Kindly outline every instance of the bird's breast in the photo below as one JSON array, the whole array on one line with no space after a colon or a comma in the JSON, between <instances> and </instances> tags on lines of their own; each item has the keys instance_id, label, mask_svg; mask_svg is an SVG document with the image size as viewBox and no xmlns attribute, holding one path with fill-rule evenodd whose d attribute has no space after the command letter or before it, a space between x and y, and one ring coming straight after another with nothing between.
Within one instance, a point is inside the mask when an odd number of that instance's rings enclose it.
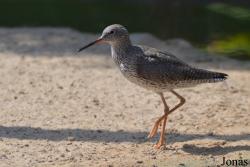
<instances>
[{"instance_id":1,"label":"bird's breast","mask_svg":"<svg viewBox=\"0 0 250 167\"><path fill-rule=\"evenodd\" d=\"M136 55L135 54L133 55L128 56L126 53L118 53L113 49L111 49L112 57L115 63L125 78L131 82L136 84L140 86L148 89L153 90L156 88L156 83L143 75L144 69L144 67L140 65L142 60Z\"/></svg>"}]
</instances>

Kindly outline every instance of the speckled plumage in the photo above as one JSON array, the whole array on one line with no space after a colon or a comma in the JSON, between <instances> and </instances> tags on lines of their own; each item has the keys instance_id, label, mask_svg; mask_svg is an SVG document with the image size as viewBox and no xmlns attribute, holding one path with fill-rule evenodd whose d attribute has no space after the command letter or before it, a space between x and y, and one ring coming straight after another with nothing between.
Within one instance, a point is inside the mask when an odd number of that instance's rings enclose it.
<instances>
[{"instance_id":1,"label":"speckled plumage","mask_svg":"<svg viewBox=\"0 0 250 167\"><path fill-rule=\"evenodd\" d=\"M176 57L170 53L161 51L145 46L140 46L130 45L125 48L118 47L116 46L112 46L112 56L114 60L118 66L123 75L130 81L149 90L157 92L161 92L168 91L174 89L194 86L201 83L208 83L221 81L226 78L226 74L199 69L192 67L180 60Z\"/></svg>"},{"instance_id":2,"label":"speckled plumage","mask_svg":"<svg viewBox=\"0 0 250 167\"><path fill-rule=\"evenodd\" d=\"M170 114L185 103L185 99L180 95L174 91L174 89L194 86L198 84L205 83L217 82L225 80L227 78L227 74L200 69L192 67L182 61L176 57L172 54L167 52L160 51L156 49L145 46L133 45L130 40L128 31L121 25L115 24L105 28L102 34L102 36L95 41L85 46L78 51L81 51L96 43L103 42L107 43L111 45L111 54L114 61L120 70L123 75L130 81L142 87L155 92L160 95L162 101L164 105L164 114L156 121L154 126L148 136L150 138L154 136L157 132L159 126L161 123L162 127L160 138L156 145L156 148L161 148L159 147L165 146L165 127L167 118L169 114ZM164 91L169 91L175 95L180 101L178 104L171 109L168 106L163 95Z\"/></svg>"}]
</instances>

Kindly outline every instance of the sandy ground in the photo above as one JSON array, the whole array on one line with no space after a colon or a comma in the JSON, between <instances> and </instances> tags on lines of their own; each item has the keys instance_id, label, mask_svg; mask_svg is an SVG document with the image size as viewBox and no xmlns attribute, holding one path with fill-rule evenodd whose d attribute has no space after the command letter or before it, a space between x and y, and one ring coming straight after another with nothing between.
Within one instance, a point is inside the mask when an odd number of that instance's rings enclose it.
<instances>
[{"instance_id":1,"label":"sandy ground","mask_svg":"<svg viewBox=\"0 0 250 167\"><path fill-rule=\"evenodd\" d=\"M170 116L167 126L167 150L157 150L152 147L160 135L151 140L147 140L146 136L152 127L154 122L163 112L159 96L147 91L128 82L115 67L109 55L109 46L96 46L78 55L74 53L81 46L94 39L97 35L84 34L68 29L58 29L46 28L34 29L22 28L12 29L0 28L0 155L0 166L61 166L65 167L92 166L175 166L186 167L195 166L199 167L206 166L216 166L222 163L222 157L229 159L250 159L250 62L242 62L205 54L190 46L187 42L180 40L161 41L148 34L133 34L132 39L135 43L153 46L163 50L167 50L174 53L184 60L196 66L221 71L229 74L230 78L226 83L207 84L192 88L176 90L187 99L187 103L181 108ZM179 101L167 91L165 95L171 107Z\"/></svg>"}]
</instances>

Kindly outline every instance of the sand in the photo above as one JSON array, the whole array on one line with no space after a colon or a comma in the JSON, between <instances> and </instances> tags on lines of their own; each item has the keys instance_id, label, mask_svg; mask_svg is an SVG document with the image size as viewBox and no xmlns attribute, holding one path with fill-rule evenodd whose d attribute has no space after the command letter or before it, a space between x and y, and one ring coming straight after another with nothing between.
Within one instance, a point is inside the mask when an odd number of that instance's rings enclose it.
<instances>
[{"instance_id":1,"label":"sand","mask_svg":"<svg viewBox=\"0 0 250 167\"><path fill-rule=\"evenodd\" d=\"M189 167L216 166L222 163L223 156L227 159L250 159L250 62L236 61L216 55L209 55L193 47L186 41L179 39L162 41L149 34L132 34L132 40L138 44L145 44L172 52L185 61L195 66L224 72L230 75L226 83L206 84L192 88L175 90L187 99L187 103L181 108L170 116L167 125L167 148L158 150L153 148L154 143L158 140L159 135L150 140L146 138L155 121L164 112L159 96L143 89L129 82L123 77L115 66L111 59L108 46L95 46L79 54L74 53L77 49L96 38L96 34L83 34L67 28L16 28L12 29L0 28L0 154L0 167L55 166L69 167L88 166L184 166ZM170 106L174 106L179 100L167 91L165 95Z\"/></svg>"}]
</instances>

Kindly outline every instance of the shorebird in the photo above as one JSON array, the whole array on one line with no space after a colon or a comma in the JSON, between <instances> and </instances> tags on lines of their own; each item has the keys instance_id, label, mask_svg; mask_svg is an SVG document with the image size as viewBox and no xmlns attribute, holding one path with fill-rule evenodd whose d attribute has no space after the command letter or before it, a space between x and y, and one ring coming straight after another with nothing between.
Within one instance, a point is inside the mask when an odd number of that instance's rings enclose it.
<instances>
[{"instance_id":1,"label":"shorebird","mask_svg":"<svg viewBox=\"0 0 250 167\"><path fill-rule=\"evenodd\" d=\"M153 127L148 136L149 139L156 135L160 125L161 128L161 132L159 140L154 147L158 148L165 147L166 144L165 139L165 132L166 122L169 114L173 112L185 103L186 99L174 90L180 88L191 87L203 83L213 83L225 80L228 75L223 73L210 71L193 67L187 64L168 52L158 50L147 46L133 45L130 40L128 30L123 26L116 23L105 28L99 38L78 50L79 52L97 43L108 43L111 47L111 54L114 61L124 76L130 81L146 89L157 93L160 97L164 106L164 114L155 122ZM170 109L165 100L163 93L169 91L174 95L181 101L171 109Z\"/></svg>"}]
</instances>

